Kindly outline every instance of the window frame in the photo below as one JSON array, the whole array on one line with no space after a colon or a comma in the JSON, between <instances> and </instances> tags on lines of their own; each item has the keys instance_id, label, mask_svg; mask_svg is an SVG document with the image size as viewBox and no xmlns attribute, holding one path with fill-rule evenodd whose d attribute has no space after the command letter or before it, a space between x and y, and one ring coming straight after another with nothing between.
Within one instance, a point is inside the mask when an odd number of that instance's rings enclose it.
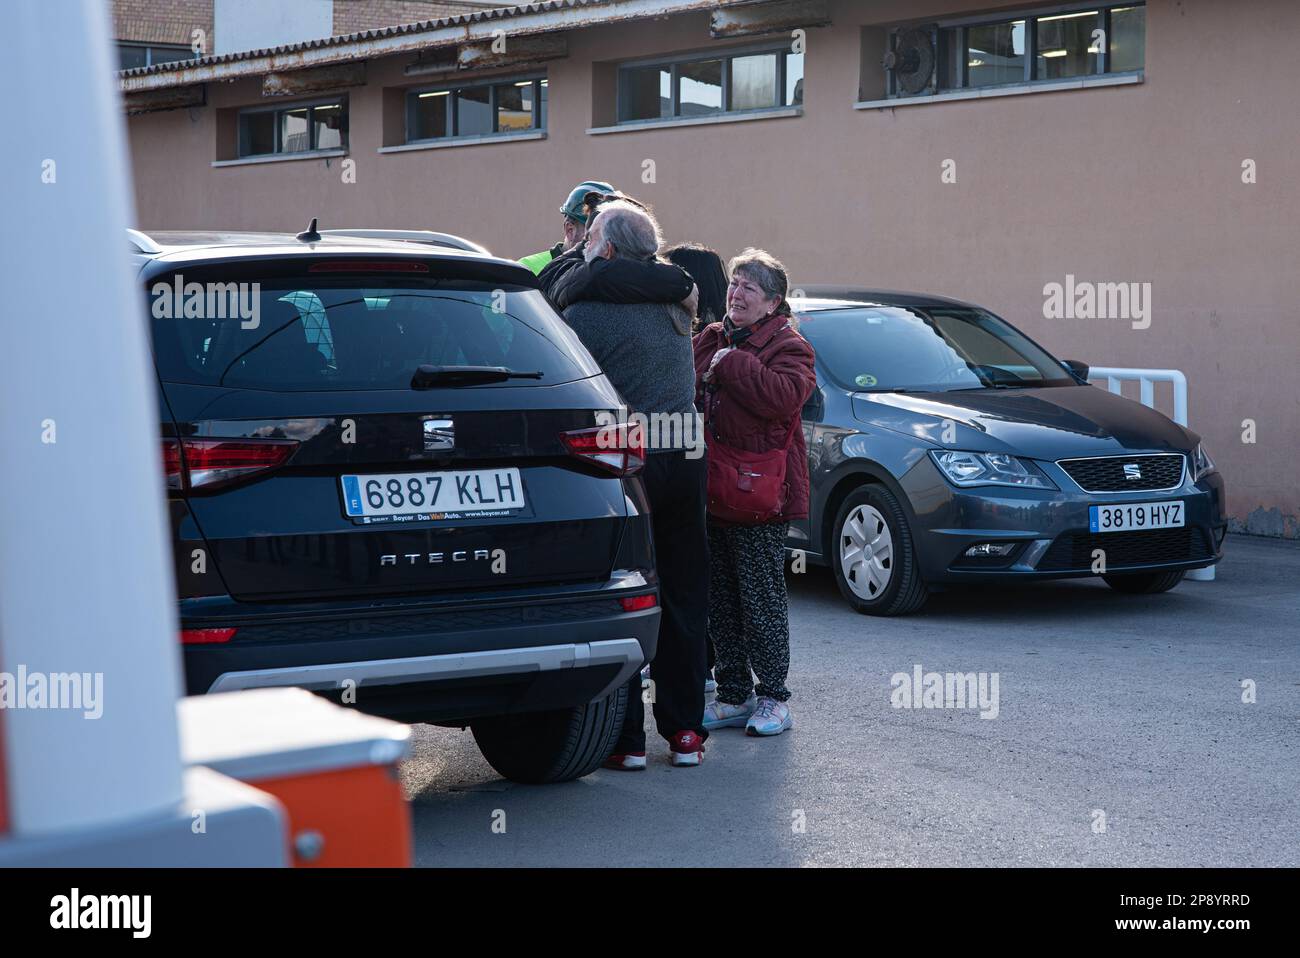
<instances>
[{"instance_id":1,"label":"window frame","mask_svg":"<svg viewBox=\"0 0 1300 958\"><path fill-rule=\"evenodd\" d=\"M405 90L403 108L405 145L418 145L477 140L487 137L512 137L545 132L549 111L549 74L532 72L523 74L514 74L457 83L446 82L432 85L411 87ZM532 123L528 128L502 131L499 127L499 106L497 88L510 85L518 86L531 81L533 98ZM480 90L484 88L489 90L489 108L492 128L488 133L460 134L459 129L459 117L456 105L462 90ZM448 93L445 102L447 135L413 138L416 101L422 94ZM546 108L542 103L542 90L546 91Z\"/></svg>"},{"instance_id":2,"label":"window frame","mask_svg":"<svg viewBox=\"0 0 1300 958\"><path fill-rule=\"evenodd\" d=\"M237 129L236 160L273 158L307 156L320 152L334 153L349 150L348 120L350 113L347 95L340 96L244 108L238 110L236 119ZM274 114L274 149L268 153L245 153L245 117L267 113ZM340 146L322 148L317 145L314 112L317 107L336 107L342 108ZM285 151L283 147L281 114L307 109L308 150Z\"/></svg>"},{"instance_id":3,"label":"window frame","mask_svg":"<svg viewBox=\"0 0 1300 958\"><path fill-rule=\"evenodd\" d=\"M1145 70L1145 49L1141 68L1116 71L1110 70L1112 35L1112 11L1122 8L1138 7L1147 8L1147 0L1102 0L1092 3L1075 1L972 16L939 19L926 23L936 31L936 75L932 92L909 95L897 92L893 77L887 74L885 96L891 100L922 100L930 96L1012 87L1055 84L1091 78L1142 75ZM1096 68L1093 72L1062 78L1036 78L1039 19L1088 11L1097 11L1097 27L1105 32L1106 46L1098 52ZM969 81L969 35L972 28L1010 24L1021 20L1025 21L1024 66L1021 78L1000 83L972 86ZM954 41L958 55L959 77L947 76ZM892 45L894 36L910 25L900 25L889 30L886 42Z\"/></svg>"},{"instance_id":4,"label":"window frame","mask_svg":"<svg viewBox=\"0 0 1300 958\"><path fill-rule=\"evenodd\" d=\"M641 124L656 124L676 121L756 114L772 110L801 108L804 103L785 104L789 56L794 55L789 43L773 44L769 43L700 51L668 57L662 56L642 58L619 62L616 67L615 126L635 126ZM766 54L775 54L777 58L774 102L767 106L744 109L731 109L732 60ZM647 68L669 69L670 77L670 93L671 111L669 115L634 119L623 119L628 88L625 79L630 71ZM722 67L720 84L721 104L718 109L703 113L686 115L681 113L681 77L679 69L683 64L720 59Z\"/></svg>"},{"instance_id":5,"label":"window frame","mask_svg":"<svg viewBox=\"0 0 1300 958\"><path fill-rule=\"evenodd\" d=\"M145 68L162 63L180 62L199 58L200 54L196 53L191 46L184 44L155 43L136 41L124 41L118 40L116 44L117 48L128 47L145 50ZM157 60L154 55L154 50L166 50L172 52L184 51L184 56L173 59Z\"/></svg>"}]
</instances>

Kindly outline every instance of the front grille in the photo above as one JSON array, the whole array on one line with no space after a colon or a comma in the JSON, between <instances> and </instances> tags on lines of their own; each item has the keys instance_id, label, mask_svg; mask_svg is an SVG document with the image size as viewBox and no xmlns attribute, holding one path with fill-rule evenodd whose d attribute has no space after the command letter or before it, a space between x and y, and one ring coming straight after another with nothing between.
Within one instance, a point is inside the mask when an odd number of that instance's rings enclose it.
<instances>
[{"instance_id":1,"label":"front grille","mask_svg":"<svg viewBox=\"0 0 1300 958\"><path fill-rule=\"evenodd\" d=\"M524 606L454 610L381 616L357 616L346 619L269 623L239 627L234 641L267 642L292 642L383 637L439 633L573 621L618 614L624 611L616 598L574 602L548 603Z\"/></svg>"},{"instance_id":2,"label":"front grille","mask_svg":"<svg viewBox=\"0 0 1300 958\"><path fill-rule=\"evenodd\" d=\"M1174 488L1181 483L1185 458L1182 454L1160 454L1154 455L1122 456L1061 460L1056 463L1086 492L1112 492L1147 491ZM1141 478L1130 478L1133 465L1137 467ZM1126 474L1126 466L1130 467Z\"/></svg>"},{"instance_id":3,"label":"front grille","mask_svg":"<svg viewBox=\"0 0 1300 958\"><path fill-rule=\"evenodd\" d=\"M1097 534L1085 532L1065 533L1054 541L1036 567L1037 571L1091 571L1094 550L1103 550L1107 571L1126 567L1176 563L1212 558L1212 553L1203 530L1196 527Z\"/></svg>"}]
</instances>

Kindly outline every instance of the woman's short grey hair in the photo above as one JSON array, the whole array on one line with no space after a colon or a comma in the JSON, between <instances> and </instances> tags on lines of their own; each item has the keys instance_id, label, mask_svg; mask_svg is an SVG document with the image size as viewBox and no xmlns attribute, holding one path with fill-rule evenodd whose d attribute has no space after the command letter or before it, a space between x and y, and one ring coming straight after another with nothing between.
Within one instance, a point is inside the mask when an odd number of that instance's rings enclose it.
<instances>
[{"instance_id":1,"label":"woman's short grey hair","mask_svg":"<svg viewBox=\"0 0 1300 958\"><path fill-rule=\"evenodd\" d=\"M734 276L739 273L757 284L767 298L777 298L781 301L775 312L788 315L791 311L786 298L788 287L787 271L782 263L764 249L747 248L729 262L729 273Z\"/></svg>"},{"instance_id":2,"label":"woman's short grey hair","mask_svg":"<svg viewBox=\"0 0 1300 958\"><path fill-rule=\"evenodd\" d=\"M648 260L654 258L663 242L659 225L652 215L639 207L625 201L617 200L602 205L599 210L603 239L613 245L616 256L640 260Z\"/></svg>"}]
</instances>

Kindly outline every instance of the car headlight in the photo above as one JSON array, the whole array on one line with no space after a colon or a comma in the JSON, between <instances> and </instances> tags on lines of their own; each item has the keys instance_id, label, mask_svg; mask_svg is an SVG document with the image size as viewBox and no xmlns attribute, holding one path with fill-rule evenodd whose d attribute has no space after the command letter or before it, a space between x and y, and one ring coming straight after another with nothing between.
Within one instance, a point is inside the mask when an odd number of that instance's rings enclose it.
<instances>
[{"instance_id":1,"label":"car headlight","mask_svg":"<svg viewBox=\"0 0 1300 958\"><path fill-rule=\"evenodd\" d=\"M1198 443L1192 454L1192 481L1195 482L1211 472L1215 471L1215 464L1205 450L1203 443Z\"/></svg>"},{"instance_id":2,"label":"car headlight","mask_svg":"<svg viewBox=\"0 0 1300 958\"><path fill-rule=\"evenodd\" d=\"M931 450L930 454L939 468L950 481L959 486L1001 485L1032 488L1057 489L1056 485L1031 461L1007 454L964 451L941 451Z\"/></svg>"}]
</instances>

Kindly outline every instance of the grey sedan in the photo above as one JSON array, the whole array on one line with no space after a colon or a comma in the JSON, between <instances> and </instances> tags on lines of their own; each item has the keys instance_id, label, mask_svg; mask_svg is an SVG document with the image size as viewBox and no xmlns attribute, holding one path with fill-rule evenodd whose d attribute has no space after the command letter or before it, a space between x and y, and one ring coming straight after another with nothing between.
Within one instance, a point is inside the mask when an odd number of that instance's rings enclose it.
<instances>
[{"instance_id":1,"label":"grey sedan","mask_svg":"<svg viewBox=\"0 0 1300 958\"><path fill-rule=\"evenodd\" d=\"M1219 562L1226 528L1223 481L1197 435L1152 409L1089 385L1084 363L1058 360L1014 327L980 306L934 296L876 291L808 291L824 298L795 298L801 332L816 349L818 386L802 412L812 484L810 519L792 524L787 546L831 567L844 597L861 613L892 616L918 610L930 594L951 584L1097 576L1122 593L1157 593L1176 587L1186 571Z\"/></svg>"}]
</instances>

